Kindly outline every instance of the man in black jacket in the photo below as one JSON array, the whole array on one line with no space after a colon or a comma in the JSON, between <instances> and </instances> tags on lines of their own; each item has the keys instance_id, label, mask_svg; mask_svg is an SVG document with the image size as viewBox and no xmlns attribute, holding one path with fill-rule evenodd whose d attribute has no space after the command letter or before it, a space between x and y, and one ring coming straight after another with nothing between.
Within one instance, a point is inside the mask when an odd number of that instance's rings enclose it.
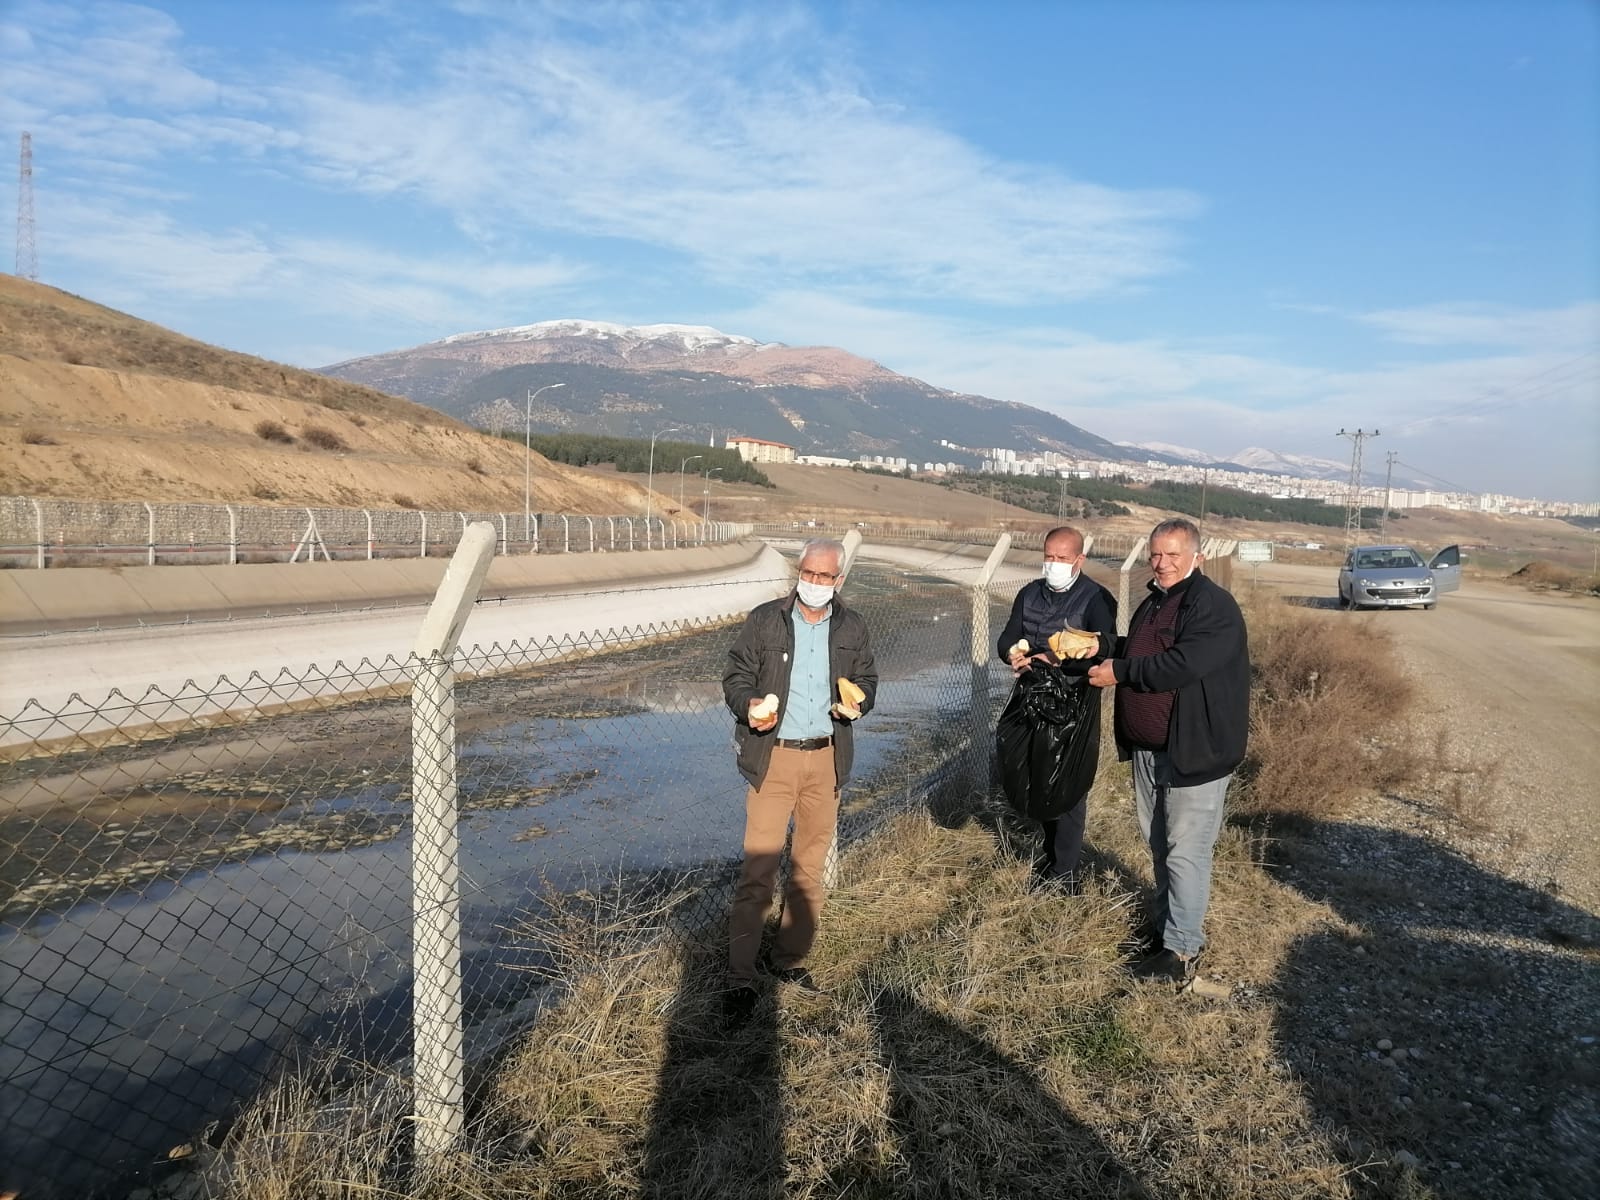
<instances>
[{"instance_id":1,"label":"man in black jacket","mask_svg":"<svg viewBox=\"0 0 1600 1200\"><path fill-rule=\"evenodd\" d=\"M1008 621L998 640L998 654L1019 674L1024 670L1057 670L1069 676L1081 688L1091 660L1058 661L1049 651L1048 636L1068 627L1100 634L1103 647L1115 644L1117 602L1104 587L1083 575L1084 538L1080 530L1064 525L1048 532L1043 544L1043 578L1028 583L1018 592ZM1089 771L1071 795L1052 797L1027 796L1026 814L1042 825L1044 855L1037 872L1045 880L1071 895L1080 890L1077 872L1086 824L1086 794L1094 779L1093 763L1097 762L1100 732L1100 696L1096 692L1088 714L1089 726L1082 735L1088 738ZM1017 649L1020 641L1029 643L1026 652Z\"/></svg>"},{"instance_id":2,"label":"man in black jacket","mask_svg":"<svg viewBox=\"0 0 1600 1200\"><path fill-rule=\"evenodd\" d=\"M873 709L878 680L865 621L835 595L844 564L844 546L833 539L814 539L802 549L797 587L787 597L760 605L749 614L731 650L723 681L725 702L734 715L738 768L748 782L743 865L732 903L725 1011L736 1020L748 1015L755 1003L756 961L788 828L793 820L789 878L771 963L776 977L812 991L817 987L803 964L814 943L825 896L824 871L835 832L840 793L853 762L852 722ZM839 679L850 681L862 694L856 704L840 694Z\"/></svg>"},{"instance_id":3,"label":"man in black jacket","mask_svg":"<svg viewBox=\"0 0 1600 1200\"><path fill-rule=\"evenodd\" d=\"M1221 827L1225 794L1232 774L1244 757L1248 731L1250 671L1245 623L1234 597L1201 574L1200 532L1191 521L1175 517L1157 524L1149 538L1149 555L1154 577L1148 594L1131 619L1128 637L1118 640L1114 656L1090 669L1088 679L1097 687L1115 686L1115 729L1120 758L1131 761L1141 830L1151 849L1155 881L1153 920L1162 947L1134 969L1136 975L1188 984L1205 943L1202 926L1209 898L1214 843Z\"/></svg>"}]
</instances>

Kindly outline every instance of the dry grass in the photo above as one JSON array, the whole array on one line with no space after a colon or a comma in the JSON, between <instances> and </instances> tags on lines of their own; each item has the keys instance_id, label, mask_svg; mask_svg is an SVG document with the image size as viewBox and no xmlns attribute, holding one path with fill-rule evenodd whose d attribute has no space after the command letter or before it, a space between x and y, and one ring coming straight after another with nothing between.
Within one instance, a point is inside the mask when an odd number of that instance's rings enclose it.
<instances>
[{"instance_id":1,"label":"dry grass","mask_svg":"<svg viewBox=\"0 0 1600 1200\"><path fill-rule=\"evenodd\" d=\"M306 426L301 435L305 442L319 449L335 452L344 452L349 450L347 443L335 432L320 426Z\"/></svg>"},{"instance_id":2,"label":"dry grass","mask_svg":"<svg viewBox=\"0 0 1600 1200\"><path fill-rule=\"evenodd\" d=\"M1236 798L1237 811L1318 818L1336 816L1358 797L1376 790L1389 790L1408 779L1415 766L1404 723L1413 690L1400 665L1389 634L1372 621L1329 621L1312 612L1290 606L1270 606L1253 612L1250 626L1254 684L1250 754L1240 776L1244 783Z\"/></svg>"},{"instance_id":3,"label":"dry grass","mask_svg":"<svg viewBox=\"0 0 1600 1200\"><path fill-rule=\"evenodd\" d=\"M34 430L27 430L22 435L23 443L29 445L52 446L60 444L57 439L45 433Z\"/></svg>"},{"instance_id":4,"label":"dry grass","mask_svg":"<svg viewBox=\"0 0 1600 1200\"><path fill-rule=\"evenodd\" d=\"M263 419L254 426L255 435L265 441L283 444L292 444L295 439L281 422L269 419Z\"/></svg>"},{"instance_id":5,"label":"dry grass","mask_svg":"<svg viewBox=\"0 0 1600 1200\"><path fill-rule=\"evenodd\" d=\"M549 914L523 932L553 952L571 991L500 1065L477 1107L468 1151L425 1179L397 1182L393 1126L361 1078L344 1090L292 1084L234 1132L248 1154L232 1153L231 1195L337 1197L385 1186L404 1196L946 1197L1079 1195L1342 1196L1341 1167L1290 1078L1274 1065L1271 1010L1221 1005L1130 985L1118 965L1137 907L1128 879L1107 865L1079 899L1030 893L1028 866L997 851L993 837L973 823L952 831L909 813L848 855L813 967L829 996L768 992L745 1027L729 1033L720 1018L720 931L670 932L673 897L646 913ZM1282 892L1249 863L1250 839L1233 835L1220 847L1217 941L1262 942L1258 921L1244 921L1238 907L1277 912L1284 942L1315 910ZM1121 800L1098 797L1096 839L1106 864L1139 852Z\"/></svg>"}]
</instances>

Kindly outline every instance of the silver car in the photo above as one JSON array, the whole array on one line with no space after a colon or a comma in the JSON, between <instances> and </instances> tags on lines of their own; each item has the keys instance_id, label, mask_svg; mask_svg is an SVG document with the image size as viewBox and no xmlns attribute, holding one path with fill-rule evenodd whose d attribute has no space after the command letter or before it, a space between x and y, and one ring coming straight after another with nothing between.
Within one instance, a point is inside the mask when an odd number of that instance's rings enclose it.
<instances>
[{"instance_id":1,"label":"silver car","mask_svg":"<svg viewBox=\"0 0 1600 1200\"><path fill-rule=\"evenodd\" d=\"M1340 571L1338 581L1340 607L1360 609L1370 607L1416 607L1432 609L1441 593L1459 590L1461 557L1458 545L1448 547L1426 561L1412 547L1403 545L1358 546L1348 552Z\"/></svg>"}]
</instances>

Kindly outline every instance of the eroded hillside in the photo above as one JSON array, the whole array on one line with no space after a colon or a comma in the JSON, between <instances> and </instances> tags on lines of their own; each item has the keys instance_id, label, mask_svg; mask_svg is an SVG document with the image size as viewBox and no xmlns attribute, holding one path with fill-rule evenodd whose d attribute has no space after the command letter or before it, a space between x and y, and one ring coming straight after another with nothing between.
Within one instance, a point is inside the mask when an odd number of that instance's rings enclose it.
<instances>
[{"instance_id":1,"label":"eroded hillside","mask_svg":"<svg viewBox=\"0 0 1600 1200\"><path fill-rule=\"evenodd\" d=\"M43 285L0 275L0 469L8 494L114 500L212 501L515 511L523 504L524 451L514 444L486 436L435 410L364 387L217 348ZM531 457L533 505L538 511L601 512L643 511L644 491L624 478L598 476L549 462L536 454Z\"/></svg>"}]
</instances>

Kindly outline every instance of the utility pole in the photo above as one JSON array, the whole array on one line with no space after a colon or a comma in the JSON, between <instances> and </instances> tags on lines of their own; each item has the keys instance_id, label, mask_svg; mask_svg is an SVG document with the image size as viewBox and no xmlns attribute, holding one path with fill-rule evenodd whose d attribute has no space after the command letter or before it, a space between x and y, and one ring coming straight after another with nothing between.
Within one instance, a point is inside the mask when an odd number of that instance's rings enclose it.
<instances>
[{"instance_id":1,"label":"utility pole","mask_svg":"<svg viewBox=\"0 0 1600 1200\"><path fill-rule=\"evenodd\" d=\"M22 131L20 140L19 173L15 273L19 278L37 281L38 271L35 231L31 133Z\"/></svg>"},{"instance_id":2,"label":"utility pole","mask_svg":"<svg viewBox=\"0 0 1600 1200\"><path fill-rule=\"evenodd\" d=\"M1386 540L1386 530L1387 518L1392 498L1392 474L1393 466L1398 456L1397 452L1389 451L1386 455L1387 470L1386 475L1384 508L1380 517L1380 526L1379 537L1380 541Z\"/></svg>"},{"instance_id":3,"label":"utility pole","mask_svg":"<svg viewBox=\"0 0 1600 1200\"><path fill-rule=\"evenodd\" d=\"M1341 428L1339 436L1351 438L1353 442L1352 463L1347 500L1345 527L1345 543L1347 548L1354 546L1361 532L1361 509L1363 444L1365 439L1380 436L1380 431L1376 429L1369 431L1360 429L1349 431Z\"/></svg>"}]
</instances>

